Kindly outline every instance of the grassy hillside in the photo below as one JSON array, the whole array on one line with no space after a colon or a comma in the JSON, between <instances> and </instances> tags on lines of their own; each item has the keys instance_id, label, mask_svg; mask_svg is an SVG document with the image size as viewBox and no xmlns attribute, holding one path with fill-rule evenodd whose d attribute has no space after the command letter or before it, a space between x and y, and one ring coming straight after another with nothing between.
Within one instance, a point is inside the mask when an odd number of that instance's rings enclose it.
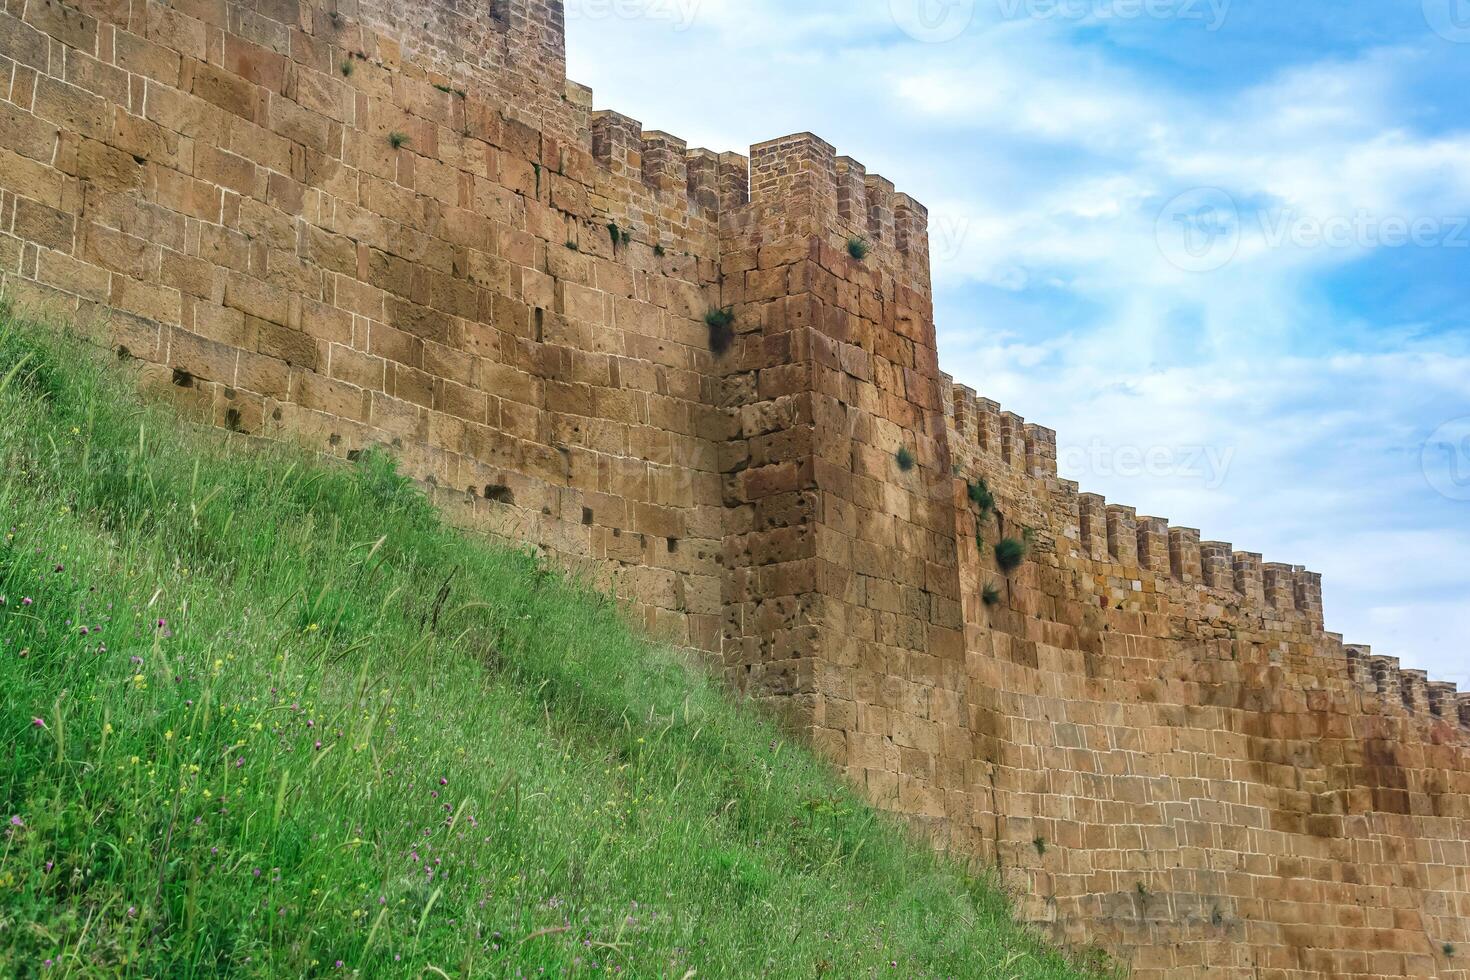
<instances>
[{"instance_id":1,"label":"grassy hillside","mask_svg":"<svg viewBox=\"0 0 1470 980\"><path fill-rule=\"evenodd\" d=\"M1074 968L1012 926L1004 899L923 850L854 799L825 768L674 655L634 636L609 601L570 582L531 553L487 545L447 528L383 457L334 466L287 447L261 451L138 402L126 379L73 344L0 315L0 597L0 976L411 976L858 977L1078 977Z\"/></svg>"}]
</instances>

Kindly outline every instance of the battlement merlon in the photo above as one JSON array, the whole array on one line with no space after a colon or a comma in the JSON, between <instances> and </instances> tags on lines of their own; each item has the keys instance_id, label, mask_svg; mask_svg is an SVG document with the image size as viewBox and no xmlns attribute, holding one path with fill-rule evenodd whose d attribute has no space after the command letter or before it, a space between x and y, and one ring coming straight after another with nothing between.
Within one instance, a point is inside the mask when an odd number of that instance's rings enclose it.
<instances>
[{"instance_id":1,"label":"battlement merlon","mask_svg":"<svg viewBox=\"0 0 1470 980\"><path fill-rule=\"evenodd\" d=\"M749 193L756 224L768 232L785 237L816 236L843 250L851 240L862 239L880 265L891 265L895 274L901 276L907 285L927 295L930 289L928 210L907 194L896 192L892 183L851 158L838 155L835 147L811 133L798 133L757 144L751 148Z\"/></svg>"},{"instance_id":2,"label":"battlement merlon","mask_svg":"<svg viewBox=\"0 0 1470 980\"><path fill-rule=\"evenodd\" d=\"M1243 610L1258 615L1287 613L1304 616L1313 629L1323 630L1322 576L1301 566L1265 562L1260 554L1236 551L1228 542L1202 541L1199 529L1171 526L1166 519L1138 515L1134 508L1109 504L1100 494L1080 493L1073 482L1057 479L1057 433L1029 422L946 375L942 377L948 396L946 408L960 457L974 457L986 468L1052 483L1057 494L1075 498L1075 506L1061 507L1061 513L1075 514L1076 528L1062 528L1062 536L1076 540L1080 554L1090 559L1153 572L1159 577L1233 596Z\"/></svg>"}]
</instances>

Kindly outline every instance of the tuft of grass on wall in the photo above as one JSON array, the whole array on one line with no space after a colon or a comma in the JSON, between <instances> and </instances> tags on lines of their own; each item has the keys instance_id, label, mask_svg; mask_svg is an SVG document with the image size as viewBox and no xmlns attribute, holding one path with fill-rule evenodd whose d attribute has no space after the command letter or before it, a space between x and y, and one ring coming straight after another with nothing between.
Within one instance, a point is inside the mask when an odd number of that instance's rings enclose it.
<instances>
[{"instance_id":1,"label":"tuft of grass on wall","mask_svg":"<svg viewBox=\"0 0 1470 980\"><path fill-rule=\"evenodd\" d=\"M895 456L895 460L898 467L901 471L906 473L911 471L915 468L917 461L912 451L906 447L899 449Z\"/></svg>"},{"instance_id":2,"label":"tuft of grass on wall","mask_svg":"<svg viewBox=\"0 0 1470 980\"><path fill-rule=\"evenodd\" d=\"M976 505L982 518L988 516L995 508L995 499L985 480L981 479L967 485L968 498Z\"/></svg>"},{"instance_id":3,"label":"tuft of grass on wall","mask_svg":"<svg viewBox=\"0 0 1470 980\"><path fill-rule=\"evenodd\" d=\"M527 550L456 532L380 450L358 446L352 465L198 426L133 395L131 368L8 317L0 321L0 816L0 966L2 976L276 977L327 976L812 976L823 962L838 976L1077 978L1081 971L1012 923L1010 907L990 883L937 856L856 798L830 769L728 695L695 663L638 637L614 602Z\"/></svg>"},{"instance_id":4,"label":"tuft of grass on wall","mask_svg":"<svg viewBox=\"0 0 1470 980\"><path fill-rule=\"evenodd\" d=\"M736 321L734 307L713 308L706 312L705 322L709 332L709 341L712 352L719 356L725 354L733 344L735 335L734 328Z\"/></svg>"},{"instance_id":5,"label":"tuft of grass on wall","mask_svg":"<svg viewBox=\"0 0 1470 980\"><path fill-rule=\"evenodd\" d=\"M1027 552L1027 548L1024 542L1015 538L1007 537L997 543L994 550L997 565L1004 574L1009 575L1021 566L1025 559Z\"/></svg>"}]
</instances>

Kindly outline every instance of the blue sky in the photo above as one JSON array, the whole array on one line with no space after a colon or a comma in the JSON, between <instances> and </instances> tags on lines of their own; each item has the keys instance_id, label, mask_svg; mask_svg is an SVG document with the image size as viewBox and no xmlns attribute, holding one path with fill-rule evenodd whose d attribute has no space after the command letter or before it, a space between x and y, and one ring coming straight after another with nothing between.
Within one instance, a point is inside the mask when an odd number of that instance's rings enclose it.
<instances>
[{"instance_id":1,"label":"blue sky","mask_svg":"<svg viewBox=\"0 0 1470 980\"><path fill-rule=\"evenodd\" d=\"M569 0L570 76L595 88L596 103L715 150L739 149L790 132L813 131L929 206L939 339L944 370L1029 419L1058 430L1063 473L1115 501L1325 575L1328 627L1470 690L1470 99L1470 0L805 0Z\"/></svg>"}]
</instances>

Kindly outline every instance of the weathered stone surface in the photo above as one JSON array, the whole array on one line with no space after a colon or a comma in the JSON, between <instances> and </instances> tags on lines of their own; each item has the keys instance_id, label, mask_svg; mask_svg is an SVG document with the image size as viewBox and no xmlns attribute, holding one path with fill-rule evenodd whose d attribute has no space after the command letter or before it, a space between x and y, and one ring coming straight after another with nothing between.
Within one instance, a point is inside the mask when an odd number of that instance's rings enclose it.
<instances>
[{"instance_id":1,"label":"weathered stone surface","mask_svg":"<svg viewBox=\"0 0 1470 980\"><path fill-rule=\"evenodd\" d=\"M760 143L749 157L698 150L617 113L591 113L588 92L567 86L560 2L276 0L67 5L35 0L0 12L0 55L16 64L10 100L0 104L0 285L17 300L68 316L112 309L107 338L180 377L231 388L230 425L266 435L288 429L340 455L381 443L480 526L531 541L611 584L651 628L721 665L731 687L765 703L834 762L878 805L907 815L939 842L995 863L1020 900L1020 914L1066 943L1105 945L1131 962L1135 978L1464 977L1445 944L1470 947L1470 698L1323 631L1320 577L1108 503L1056 478L1056 436L955 384L938 369L924 207L810 133ZM995 550L1006 537L1026 542L1026 560L1006 575ZM983 479L995 501L983 510L969 491Z\"/></svg>"}]
</instances>

